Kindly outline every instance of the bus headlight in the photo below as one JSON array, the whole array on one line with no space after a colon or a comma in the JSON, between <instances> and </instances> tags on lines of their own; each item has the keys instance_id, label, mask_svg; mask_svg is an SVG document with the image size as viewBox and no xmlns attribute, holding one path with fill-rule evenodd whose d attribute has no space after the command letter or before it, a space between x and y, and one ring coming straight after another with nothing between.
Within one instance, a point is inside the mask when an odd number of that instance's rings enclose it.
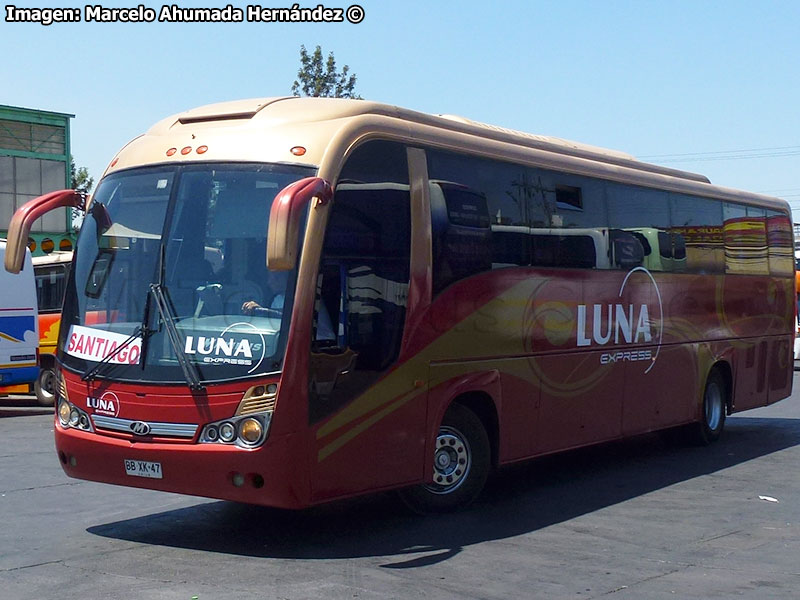
<instances>
[{"instance_id":1,"label":"bus headlight","mask_svg":"<svg viewBox=\"0 0 800 600\"><path fill-rule=\"evenodd\" d=\"M256 444L263 434L263 426L257 419L250 417L240 422L239 429L239 436L246 444Z\"/></svg>"},{"instance_id":2,"label":"bus headlight","mask_svg":"<svg viewBox=\"0 0 800 600\"><path fill-rule=\"evenodd\" d=\"M205 425L199 437L199 443L213 443L238 446L244 448L254 448L262 444L267 438L272 411L242 416L237 416Z\"/></svg>"},{"instance_id":3,"label":"bus headlight","mask_svg":"<svg viewBox=\"0 0 800 600\"><path fill-rule=\"evenodd\" d=\"M219 437L222 442L227 443L233 442L236 436L236 429L233 423L229 422L225 422L220 425L219 430Z\"/></svg>"},{"instance_id":4,"label":"bus headlight","mask_svg":"<svg viewBox=\"0 0 800 600\"><path fill-rule=\"evenodd\" d=\"M58 414L59 420L62 426L67 427L70 419L71 407L68 401L61 397L58 404Z\"/></svg>"},{"instance_id":5,"label":"bus headlight","mask_svg":"<svg viewBox=\"0 0 800 600\"><path fill-rule=\"evenodd\" d=\"M84 411L69 402L66 398L60 397L58 403L57 412L59 424L65 428L73 428L89 432L93 431L89 415Z\"/></svg>"}]
</instances>

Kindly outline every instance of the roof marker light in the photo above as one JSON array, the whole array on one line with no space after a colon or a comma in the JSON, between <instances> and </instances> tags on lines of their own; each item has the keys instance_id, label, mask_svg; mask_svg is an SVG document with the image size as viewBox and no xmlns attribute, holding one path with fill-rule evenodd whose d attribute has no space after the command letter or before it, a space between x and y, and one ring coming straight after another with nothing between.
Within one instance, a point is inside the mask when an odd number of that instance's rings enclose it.
<instances>
[{"instance_id":1,"label":"roof marker light","mask_svg":"<svg viewBox=\"0 0 800 600\"><path fill-rule=\"evenodd\" d=\"M298 156L303 156L306 152L306 148L301 146L295 146L290 149L290 151L293 155Z\"/></svg>"},{"instance_id":2,"label":"roof marker light","mask_svg":"<svg viewBox=\"0 0 800 600\"><path fill-rule=\"evenodd\" d=\"M110 164L110 167L115 167L119 160L119 157L115 157Z\"/></svg>"},{"instance_id":3,"label":"roof marker light","mask_svg":"<svg viewBox=\"0 0 800 600\"><path fill-rule=\"evenodd\" d=\"M196 149L197 154L203 154L207 152L208 150L208 146L204 145L200 146Z\"/></svg>"},{"instance_id":4,"label":"roof marker light","mask_svg":"<svg viewBox=\"0 0 800 600\"><path fill-rule=\"evenodd\" d=\"M169 149L166 152L166 156L170 157L174 155L177 151L177 148L174 147Z\"/></svg>"},{"instance_id":5,"label":"roof marker light","mask_svg":"<svg viewBox=\"0 0 800 600\"><path fill-rule=\"evenodd\" d=\"M193 149L189 146L187 146L181 149L181 154L184 155L188 155L192 150Z\"/></svg>"}]
</instances>

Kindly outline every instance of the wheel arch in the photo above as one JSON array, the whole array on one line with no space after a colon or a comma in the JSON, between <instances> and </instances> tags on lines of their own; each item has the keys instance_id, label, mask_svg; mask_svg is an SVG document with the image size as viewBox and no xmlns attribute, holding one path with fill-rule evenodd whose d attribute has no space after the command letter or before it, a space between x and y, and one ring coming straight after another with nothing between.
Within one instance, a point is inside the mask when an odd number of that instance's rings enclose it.
<instances>
[{"instance_id":1,"label":"wheel arch","mask_svg":"<svg viewBox=\"0 0 800 600\"><path fill-rule=\"evenodd\" d=\"M501 447L499 434L502 423L502 396L501 375L498 369L475 370L467 374L459 371L454 373L446 366L432 365L431 376L440 383L432 389L428 399L429 403L426 437L426 447L425 456L432 456L433 444L446 413L453 404L459 404L470 410L477 416L484 428L489 439L492 466L499 464ZM432 477L432 464L426 461L424 476L426 480Z\"/></svg>"},{"instance_id":2,"label":"wheel arch","mask_svg":"<svg viewBox=\"0 0 800 600\"><path fill-rule=\"evenodd\" d=\"M499 464L499 418L496 403L490 394L484 391L470 391L462 393L454 398L448 406L448 408L454 404L459 404L470 410L476 415L483 425L489 439L491 454L491 463L494 468Z\"/></svg>"},{"instance_id":3,"label":"wheel arch","mask_svg":"<svg viewBox=\"0 0 800 600\"><path fill-rule=\"evenodd\" d=\"M728 415L732 414L734 406L733 401L733 372L730 363L726 360L719 360L710 368L706 377L706 383L713 372L718 372L725 386L725 395L726 411Z\"/></svg>"}]
</instances>

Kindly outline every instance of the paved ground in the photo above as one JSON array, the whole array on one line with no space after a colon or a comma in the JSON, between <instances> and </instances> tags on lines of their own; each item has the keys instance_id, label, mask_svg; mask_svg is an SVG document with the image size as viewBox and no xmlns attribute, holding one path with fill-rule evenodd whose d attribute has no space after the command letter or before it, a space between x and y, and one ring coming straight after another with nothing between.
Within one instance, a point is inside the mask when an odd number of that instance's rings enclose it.
<instances>
[{"instance_id":1,"label":"paved ground","mask_svg":"<svg viewBox=\"0 0 800 600\"><path fill-rule=\"evenodd\" d=\"M656 599L667 598L798 598L800 587L800 396L798 392L791 400L730 418L723 441L709 448L674 447L653 435L537 461L498 474L476 506L460 514L424 518L408 515L391 494L295 513L70 480L63 475L53 451L51 414L22 399L0 401L0 600L127 598L152 599L331 598L335 599L410 598L573 598Z\"/></svg>"}]
</instances>

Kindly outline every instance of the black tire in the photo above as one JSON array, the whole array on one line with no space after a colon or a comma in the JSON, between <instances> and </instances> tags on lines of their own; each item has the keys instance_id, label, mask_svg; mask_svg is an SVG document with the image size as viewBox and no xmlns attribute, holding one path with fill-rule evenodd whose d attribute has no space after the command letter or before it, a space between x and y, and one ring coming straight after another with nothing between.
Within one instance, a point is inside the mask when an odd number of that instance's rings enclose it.
<instances>
[{"instance_id":1,"label":"black tire","mask_svg":"<svg viewBox=\"0 0 800 600\"><path fill-rule=\"evenodd\" d=\"M470 409L455 403L448 410L444 417L435 443L433 459L434 463L434 481L429 484L424 484L401 490L400 495L404 502L415 512L422 514L448 512L467 506L479 495L487 479L491 463L491 452L487 433L480 419Z\"/></svg>"},{"instance_id":2,"label":"black tire","mask_svg":"<svg viewBox=\"0 0 800 600\"><path fill-rule=\"evenodd\" d=\"M718 370L712 370L709 374L704 391L703 402L700 422L695 425L695 442L701 445L708 445L718 440L724 429L727 405L727 387L723 378Z\"/></svg>"},{"instance_id":3,"label":"black tire","mask_svg":"<svg viewBox=\"0 0 800 600\"><path fill-rule=\"evenodd\" d=\"M34 390L37 400L40 405L49 407L54 405L56 393L56 375L53 366L42 366L38 376L34 384Z\"/></svg>"}]
</instances>

